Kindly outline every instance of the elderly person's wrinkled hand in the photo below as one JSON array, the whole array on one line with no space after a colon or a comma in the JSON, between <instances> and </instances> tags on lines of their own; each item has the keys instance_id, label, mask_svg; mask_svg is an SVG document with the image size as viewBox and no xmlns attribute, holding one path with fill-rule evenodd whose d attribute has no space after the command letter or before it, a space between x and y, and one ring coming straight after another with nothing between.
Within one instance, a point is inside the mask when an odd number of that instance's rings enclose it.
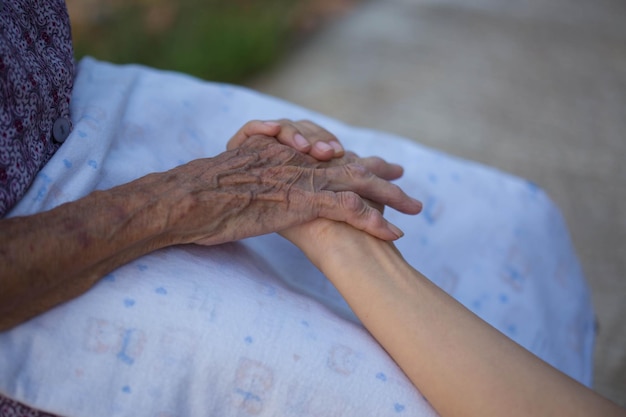
<instances>
[{"instance_id":1,"label":"elderly person's wrinkled hand","mask_svg":"<svg viewBox=\"0 0 626 417\"><path fill-rule=\"evenodd\" d=\"M3 291L0 295L0 329L6 329L84 292L110 271L156 249L178 244L194 243L212 245L283 230L321 218L344 222L384 240L395 240L403 233L385 220L380 212L368 205L368 201L389 206L406 213L419 213L422 204L408 196L397 186L388 182L402 175L402 168L377 158L361 159L351 153L323 162L281 143L274 137L256 135L243 140L239 146L212 158L198 159L165 172L151 174L108 190L96 191L80 199L31 216L2 219L0 223L0 274Z\"/></svg>"},{"instance_id":2,"label":"elderly person's wrinkled hand","mask_svg":"<svg viewBox=\"0 0 626 417\"><path fill-rule=\"evenodd\" d=\"M401 168L377 158L361 159L352 154L326 162L320 162L278 142L273 138L262 136L251 136L238 147L213 158L196 160L170 171L164 181L171 185L169 198L172 202L167 229L176 242L211 245L282 230L320 217L344 222L384 240L396 240L403 233L384 219L381 213L366 203L365 199L389 206L405 213L416 214L421 210L421 204L408 196L397 186L386 180L401 176Z\"/></svg>"}]
</instances>

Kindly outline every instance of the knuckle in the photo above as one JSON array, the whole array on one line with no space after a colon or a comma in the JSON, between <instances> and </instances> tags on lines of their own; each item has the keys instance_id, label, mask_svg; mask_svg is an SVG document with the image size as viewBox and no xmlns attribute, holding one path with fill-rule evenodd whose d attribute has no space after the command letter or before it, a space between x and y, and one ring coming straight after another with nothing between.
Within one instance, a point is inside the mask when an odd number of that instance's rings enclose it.
<instances>
[{"instance_id":1,"label":"knuckle","mask_svg":"<svg viewBox=\"0 0 626 417\"><path fill-rule=\"evenodd\" d=\"M299 124L311 127L312 126L318 126L310 120L308 119L301 119L294 122L297 124Z\"/></svg>"},{"instance_id":2,"label":"knuckle","mask_svg":"<svg viewBox=\"0 0 626 417\"><path fill-rule=\"evenodd\" d=\"M351 151L346 151L342 159L344 159L350 163L353 163L359 161L360 159L357 154Z\"/></svg>"},{"instance_id":3,"label":"knuckle","mask_svg":"<svg viewBox=\"0 0 626 417\"><path fill-rule=\"evenodd\" d=\"M367 158L371 161L371 165L375 168L384 168L387 164L385 160L380 157L376 156L372 156L374 157Z\"/></svg>"},{"instance_id":4,"label":"knuckle","mask_svg":"<svg viewBox=\"0 0 626 417\"><path fill-rule=\"evenodd\" d=\"M350 178L357 179L361 180L370 178L373 174L363 165L359 163L350 163L346 165L345 164L344 168L347 174Z\"/></svg>"},{"instance_id":5,"label":"knuckle","mask_svg":"<svg viewBox=\"0 0 626 417\"><path fill-rule=\"evenodd\" d=\"M389 200L394 202L392 203L397 203L401 202L406 199L406 195L402 189L402 188L395 184L393 184L389 183L391 188L390 191L390 196Z\"/></svg>"},{"instance_id":6,"label":"knuckle","mask_svg":"<svg viewBox=\"0 0 626 417\"><path fill-rule=\"evenodd\" d=\"M374 172L379 173L384 173L388 165L386 161L380 157L376 156L369 156L371 157L361 159L361 162L369 169Z\"/></svg>"},{"instance_id":7,"label":"knuckle","mask_svg":"<svg viewBox=\"0 0 626 417\"><path fill-rule=\"evenodd\" d=\"M251 120L245 123L244 128L246 130L248 130L255 127L260 123L261 123L260 121L255 119L256 120Z\"/></svg>"},{"instance_id":8,"label":"knuckle","mask_svg":"<svg viewBox=\"0 0 626 417\"><path fill-rule=\"evenodd\" d=\"M321 137L326 140L330 140L337 139L335 135L316 123L307 119L297 120L296 124L308 130L309 132Z\"/></svg>"},{"instance_id":9,"label":"knuckle","mask_svg":"<svg viewBox=\"0 0 626 417\"><path fill-rule=\"evenodd\" d=\"M339 197L340 205L345 209L351 212L362 213L366 209L366 205L362 199L359 195L353 192L343 192L339 193Z\"/></svg>"},{"instance_id":10,"label":"knuckle","mask_svg":"<svg viewBox=\"0 0 626 417\"><path fill-rule=\"evenodd\" d=\"M383 216L379 211L375 209L372 209L368 211L369 216L368 217L368 222L369 220L371 226L375 229L384 228L386 223Z\"/></svg>"}]
</instances>

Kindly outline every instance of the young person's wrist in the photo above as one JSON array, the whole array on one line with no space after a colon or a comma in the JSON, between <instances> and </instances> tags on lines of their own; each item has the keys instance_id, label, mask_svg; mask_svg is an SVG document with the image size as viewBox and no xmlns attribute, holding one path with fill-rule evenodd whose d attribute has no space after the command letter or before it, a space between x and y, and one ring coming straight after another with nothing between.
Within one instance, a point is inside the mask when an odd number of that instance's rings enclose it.
<instances>
[{"instance_id":1,"label":"young person's wrist","mask_svg":"<svg viewBox=\"0 0 626 417\"><path fill-rule=\"evenodd\" d=\"M390 243L378 239L345 223L332 221L324 219L319 219L307 224L290 229L280 233L286 238L301 249L316 267L325 272L331 272L339 265L352 265L360 260L364 262L373 257L378 257L380 252L392 247Z\"/></svg>"}]
</instances>

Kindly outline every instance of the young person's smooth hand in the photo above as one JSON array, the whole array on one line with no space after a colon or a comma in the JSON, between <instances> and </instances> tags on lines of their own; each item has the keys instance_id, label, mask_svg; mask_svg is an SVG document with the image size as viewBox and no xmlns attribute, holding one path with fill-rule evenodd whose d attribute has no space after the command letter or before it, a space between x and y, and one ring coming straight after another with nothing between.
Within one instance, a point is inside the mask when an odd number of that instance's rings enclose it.
<instances>
[{"instance_id":1,"label":"young person's smooth hand","mask_svg":"<svg viewBox=\"0 0 626 417\"><path fill-rule=\"evenodd\" d=\"M310 155L320 161L326 161L343 156L345 152L343 146L335 135L317 124L307 120L294 121L286 119L267 121L253 120L246 123L229 141L227 145L227 149L233 149L238 147L250 137L256 135L263 135L276 137L280 143L291 147L299 151Z\"/></svg>"}]
</instances>

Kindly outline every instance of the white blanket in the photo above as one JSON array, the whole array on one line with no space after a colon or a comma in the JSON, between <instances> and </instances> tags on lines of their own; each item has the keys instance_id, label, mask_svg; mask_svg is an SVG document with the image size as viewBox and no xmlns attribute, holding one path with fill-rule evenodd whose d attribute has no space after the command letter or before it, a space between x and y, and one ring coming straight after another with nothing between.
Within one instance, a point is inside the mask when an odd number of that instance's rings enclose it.
<instances>
[{"instance_id":1,"label":"white blanket","mask_svg":"<svg viewBox=\"0 0 626 417\"><path fill-rule=\"evenodd\" d=\"M173 247L145 256L111 273L86 294L9 331L0 334L0 393L33 406L68 417L155 416L430 416L436 414L380 346L359 323L336 290L297 249L274 234L216 247ZM594 318L588 291L562 218L547 196L531 183L471 162L459 160L390 134L355 128L296 106L238 87L203 82L186 76L134 66L116 66L85 58L80 64L72 102L74 130L9 216L32 214L155 171L162 171L193 159L223 152L227 139L248 119L310 118L338 135L346 147L362 155L378 155L403 165L407 174L397 183L426 204L423 214L412 218L390 210L387 215L407 233L398 243L408 261L472 310L526 348L582 382L591 383Z\"/></svg>"}]
</instances>

